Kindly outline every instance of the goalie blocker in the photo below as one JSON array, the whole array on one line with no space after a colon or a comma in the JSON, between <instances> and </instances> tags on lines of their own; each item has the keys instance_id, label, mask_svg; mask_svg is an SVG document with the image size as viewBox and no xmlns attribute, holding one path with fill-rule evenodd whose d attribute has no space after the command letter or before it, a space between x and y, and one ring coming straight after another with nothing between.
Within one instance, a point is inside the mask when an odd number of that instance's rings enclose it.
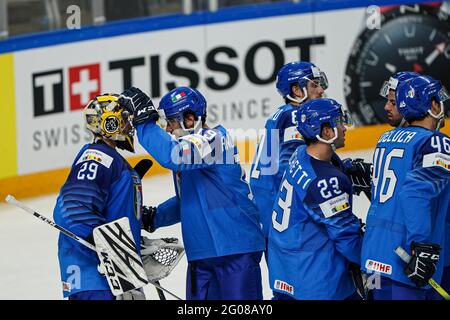
<instances>
[{"instance_id":1,"label":"goalie blocker","mask_svg":"<svg viewBox=\"0 0 450 320\"><path fill-rule=\"evenodd\" d=\"M93 236L97 252L100 262L100 267L107 278L108 283L113 294L117 296L129 291L141 288L150 282L158 288L170 294L176 298L181 299L158 285L157 281L166 278L184 255L184 249L176 238L156 239L150 239L142 236L141 251L141 255L138 254L132 235L128 219L125 217L100 226L94 229Z\"/></svg>"},{"instance_id":2,"label":"goalie blocker","mask_svg":"<svg viewBox=\"0 0 450 320\"><path fill-rule=\"evenodd\" d=\"M137 251L135 242L134 242L129 222L127 216L95 228L93 232L93 237L95 244L97 254L100 261L100 268L106 276L109 286L113 294L117 296L131 290L140 288L148 284L148 280L144 268L141 258Z\"/></svg>"}]
</instances>

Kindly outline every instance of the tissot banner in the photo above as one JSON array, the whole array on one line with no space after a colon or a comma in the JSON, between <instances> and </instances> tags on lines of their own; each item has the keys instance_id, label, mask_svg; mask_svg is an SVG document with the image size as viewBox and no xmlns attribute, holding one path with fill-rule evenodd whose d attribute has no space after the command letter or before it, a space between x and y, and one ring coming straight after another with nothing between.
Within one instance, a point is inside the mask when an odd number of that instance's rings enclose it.
<instances>
[{"instance_id":1,"label":"tissot banner","mask_svg":"<svg viewBox=\"0 0 450 320\"><path fill-rule=\"evenodd\" d=\"M248 130L262 128L265 121L283 102L275 88L276 72L285 63L297 60L311 60L327 74L330 85L325 94L348 106L359 125L384 122L383 101L378 92L384 80L397 71L412 70L430 74L442 80L449 88L450 73L449 24L440 7L427 8L412 5L392 8L381 8L376 20L370 21L371 11L366 8L355 8L242 20L139 33L43 47L14 52L15 100L17 117L18 175L70 166L77 150L91 139L84 129L82 116L83 108L93 96L104 92L120 93L125 88L135 85L151 96L156 104L164 94L174 87L184 85L196 87L205 94L208 102L208 121L210 125L221 124L228 128Z\"/></svg>"}]
</instances>

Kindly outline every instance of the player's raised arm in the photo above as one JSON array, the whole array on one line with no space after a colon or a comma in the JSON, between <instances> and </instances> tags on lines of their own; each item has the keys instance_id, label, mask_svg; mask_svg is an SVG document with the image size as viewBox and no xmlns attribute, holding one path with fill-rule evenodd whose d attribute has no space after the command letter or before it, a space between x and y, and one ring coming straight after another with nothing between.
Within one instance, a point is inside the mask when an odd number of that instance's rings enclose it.
<instances>
[{"instance_id":1,"label":"player's raised arm","mask_svg":"<svg viewBox=\"0 0 450 320\"><path fill-rule=\"evenodd\" d=\"M133 125L135 125L140 143L162 166L175 171L181 171L205 168L212 164L233 163L234 145L230 144L230 140L227 133L219 129L209 129L206 125L206 101L199 91L186 87L181 87L173 90L164 96L161 100L159 112L148 96L137 88L131 88L122 93L121 100L134 115ZM159 119L165 126L167 133L155 122Z\"/></svg>"}]
</instances>

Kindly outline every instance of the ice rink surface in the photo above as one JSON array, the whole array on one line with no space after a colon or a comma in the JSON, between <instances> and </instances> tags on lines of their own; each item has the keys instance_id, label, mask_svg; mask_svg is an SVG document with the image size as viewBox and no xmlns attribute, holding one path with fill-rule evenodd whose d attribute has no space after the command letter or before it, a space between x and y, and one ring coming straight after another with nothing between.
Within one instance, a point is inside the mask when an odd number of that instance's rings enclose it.
<instances>
[{"instance_id":1,"label":"ice rink surface","mask_svg":"<svg viewBox=\"0 0 450 320\"><path fill-rule=\"evenodd\" d=\"M31 299L62 299L62 295L57 254L57 245L58 231L22 210L6 203L2 200L0 204L0 299L26 300ZM144 204L156 206L175 194L171 175L167 174L147 178L143 180ZM184 257L169 276L161 281L162 286L180 297L185 299L185 284L187 264L186 256ZM41 214L51 219L56 200L57 194L47 196L22 200L25 204ZM179 224L173 226L160 229L150 235L155 238L168 237L176 237L181 240L181 228ZM354 213L364 220L370 202L363 196L354 196ZM269 287L266 263L263 257L261 263L264 299L271 299L271 291ZM359 157L371 162L372 150L364 150L360 152L344 153L340 154L341 158L350 157ZM159 299L155 289L151 284L144 288L147 299ZM250 166L244 166L248 176ZM167 299L174 299L166 294Z\"/></svg>"}]
</instances>

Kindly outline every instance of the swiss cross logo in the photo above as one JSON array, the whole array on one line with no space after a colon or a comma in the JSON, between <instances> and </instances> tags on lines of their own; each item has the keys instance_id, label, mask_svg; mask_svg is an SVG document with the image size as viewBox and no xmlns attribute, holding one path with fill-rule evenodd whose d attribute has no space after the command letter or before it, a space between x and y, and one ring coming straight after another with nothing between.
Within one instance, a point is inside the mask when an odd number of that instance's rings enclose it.
<instances>
[{"instance_id":1,"label":"swiss cross logo","mask_svg":"<svg viewBox=\"0 0 450 320\"><path fill-rule=\"evenodd\" d=\"M68 69L69 77L70 108L71 111L76 110L83 109L88 103L92 98L100 94L101 87L100 72L100 64L92 64L80 66L72 67Z\"/></svg>"}]
</instances>

